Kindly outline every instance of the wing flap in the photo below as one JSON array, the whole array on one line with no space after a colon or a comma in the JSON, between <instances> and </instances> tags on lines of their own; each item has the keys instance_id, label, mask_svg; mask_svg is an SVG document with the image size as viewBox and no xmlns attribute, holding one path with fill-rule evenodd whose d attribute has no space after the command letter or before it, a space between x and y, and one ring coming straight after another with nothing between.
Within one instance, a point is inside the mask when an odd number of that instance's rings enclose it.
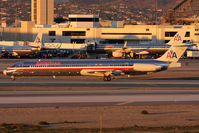
<instances>
[{"instance_id":1,"label":"wing flap","mask_svg":"<svg viewBox=\"0 0 199 133\"><path fill-rule=\"evenodd\" d=\"M82 75L87 76L107 76L109 75L114 76L123 75L125 74L121 71L119 70L115 70L109 69L107 70L83 70L79 73Z\"/></svg>"},{"instance_id":2,"label":"wing flap","mask_svg":"<svg viewBox=\"0 0 199 133\"><path fill-rule=\"evenodd\" d=\"M143 55L150 54L148 51L142 50L133 50L134 53L138 55Z\"/></svg>"}]
</instances>

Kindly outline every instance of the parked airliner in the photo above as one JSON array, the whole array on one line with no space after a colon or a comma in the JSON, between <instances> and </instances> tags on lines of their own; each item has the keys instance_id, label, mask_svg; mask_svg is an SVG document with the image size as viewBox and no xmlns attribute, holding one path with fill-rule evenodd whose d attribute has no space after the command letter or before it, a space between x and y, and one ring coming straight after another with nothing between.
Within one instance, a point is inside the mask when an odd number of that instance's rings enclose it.
<instances>
[{"instance_id":1,"label":"parked airliner","mask_svg":"<svg viewBox=\"0 0 199 133\"><path fill-rule=\"evenodd\" d=\"M161 55L165 53L171 46L172 45L176 43L178 44L183 43L183 38L185 37L186 31L183 27L180 31L175 34L175 35L168 43L164 44L153 44L149 43L143 44L128 44L128 46L126 41L125 44L97 44L96 48L96 52L99 53L108 53L112 54L113 57L118 58L125 57L126 55L130 57L130 58L134 58L135 55Z\"/></svg>"},{"instance_id":2,"label":"parked airliner","mask_svg":"<svg viewBox=\"0 0 199 133\"><path fill-rule=\"evenodd\" d=\"M34 43L34 46L27 46L15 45L11 46L5 45L0 45L0 57L17 57L19 58L23 56L23 57L26 56L26 57L33 56L41 49L41 46L42 34L43 33L39 32L35 39L35 41L31 44L33 45Z\"/></svg>"},{"instance_id":3,"label":"parked airliner","mask_svg":"<svg viewBox=\"0 0 199 133\"><path fill-rule=\"evenodd\" d=\"M177 62L183 54L189 45L185 44L181 45L172 45L169 49L164 55L157 59L137 59L133 60L127 59L123 59L101 60L97 59L91 60L68 60L60 61L62 60L46 61L29 61L19 62L8 68L3 71L4 75L6 75L11 76L12 80L14 80L16 76L54 76L52 77L59 76L75 76L79 75L92 76L99 76L103 77L104 81L111 81L114 76L125 75L144 74L166 70L166 69L176 67L180 67L179 63L177 63Z\"/></svg>"},{"instance_id":4,"label":"parked airliner","mask_svg":"<svg viewBox=\"0 0 199 133\"><path fill-rule=\"evenodd\" d=\"M125 56L127 56L131 58L135 58L136 55L161 55L165 53L170 47L172 45L162 44L129 44L126 46L123 45L125 44L97 44L96 48L96 52L99 53L107 53L113 57L118 58L125 58Z\"/></svg>"}]
</instances>

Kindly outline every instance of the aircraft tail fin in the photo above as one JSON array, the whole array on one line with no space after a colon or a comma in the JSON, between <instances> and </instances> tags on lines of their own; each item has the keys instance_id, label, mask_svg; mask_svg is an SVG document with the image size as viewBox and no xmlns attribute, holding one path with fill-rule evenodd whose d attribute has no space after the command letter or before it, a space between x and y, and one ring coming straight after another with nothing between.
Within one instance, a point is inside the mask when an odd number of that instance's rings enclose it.
<instances>
[{"instance_id":1,"label":"aircraft tail fin","mask_svg":"<svg viewBox=\"0 0 199 133\"><path fill-rule=\"evenodd\" d=\"M38 44L42 43L42 40L43 34L41 30L37 35L35 39L34 44Z\"/></svg>"},{"instance_id":2,"label":"aircraft tail fin","mask_svg":"<svg viewBox=\"0 0 199 133\"><path fill-rule=\"evenodd\" d=\"M173 45L178 44L182 44L183 43L183 39L185 36L186 32L186 28L183 28L175 34L175 36L166 44Z\"/></svg>"},{"instance_id":3,"label":"aircraft tail fin","mask_svg":"<svg viewBox=\"0 0 199 133\"><path fill-rule=\"evenodd\" d=\"M177 62L181 57L184 53L188 47L189 46L191 45L188 44L183 44L179 45L173 45L164 53L166 54L163 54L160 58L156 59L156 60L168 62Z\"/></svg>"}]
</instances>

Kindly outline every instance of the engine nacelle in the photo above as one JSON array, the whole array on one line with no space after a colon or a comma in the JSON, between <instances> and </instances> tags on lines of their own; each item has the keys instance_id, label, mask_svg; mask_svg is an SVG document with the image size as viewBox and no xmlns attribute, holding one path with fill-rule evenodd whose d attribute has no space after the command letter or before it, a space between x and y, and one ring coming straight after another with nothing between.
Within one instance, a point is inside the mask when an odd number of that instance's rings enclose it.
<instances>
[{"instance_id":1,"label":"engine nacelle","mask_svg":"<svg viewBox=\"0 0 199 133\"><path fill-rule=\"evenodd\" d=\"M133 65L134 71L147 72L154 72L160 70L161 70L162 67L157 65L151 64L135 64Z\"/></svg>"},{"instance_id":2,"label":"engine nacelle","mask_svg":"<svg viewBox=\"0 0 199 133\"><path fill-rule=\"evenodd\" d=\"M117 70L115 71L114 71L110 74L113 74L115 76L121 76L126 74L122 72L123 71Z\"/></svg>"},{"instance_id":3,"label":"engine nacelle","mask_svg":"<svg viewBox=\"0 0 199 133\"><path fill-rule=\"evenodd\" d=\"M122 51L114 51L113 53L112 51L112 56L116 58L121 58L123 55Z\"/></svg>"}]
</instances>

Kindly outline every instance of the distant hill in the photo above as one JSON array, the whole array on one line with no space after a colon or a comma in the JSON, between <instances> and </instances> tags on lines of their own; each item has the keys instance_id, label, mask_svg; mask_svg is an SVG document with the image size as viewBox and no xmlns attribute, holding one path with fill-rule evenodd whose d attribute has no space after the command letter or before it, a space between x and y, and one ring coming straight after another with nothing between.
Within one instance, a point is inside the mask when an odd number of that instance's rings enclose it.
<instances>
[{"instance_id":1,"label":"distant hill","mask_svg":"<svg viewBox=\"0 0 199 133\"><path fill-rule=\"evenodd\" d=\"M131 22L131 20L149 22L153 24L153 21L156 20L154 9L156 4L155 5L156 0L54 0L55 2L55 15L56 17L65 16L65 17L69 14L88 14L90 13L95 14L99 14L102 19L107 20L111 20L118 21L123 20ZM31 20L31 8L30 4L31 0L8 0L4 2L1 2L4 0L0 0L0 7L7 15L2 16L5 17L8 25L14 23L16 18L16 16L18 16L20 20L27 21ZM158 4L158 9L163 9L163 11L161 11L156 15L160 18L161 18L164 12L169 9L173 8L176 4L177 3L181 2L183 0L157 0ZM10 7L8 8L5 7Z\"/></svg>"},{"instance_id":2,"label":"distant hill","mask_svg":"<svg viewBox=\"0 0 199 133\"><path fill-rule=\"evenodd\" d=\"M155 2L156 0L54 0L57 2L55 3L64 2L72 2L79 5L83 6L87 6L91 4L100 4L100 6L112 5L125 4L130 8L155 8ZM157 0L158 3L158 8L161 9L169 9L173 7L178 2L183 0Z\"/></svg>"}]
</instances>

